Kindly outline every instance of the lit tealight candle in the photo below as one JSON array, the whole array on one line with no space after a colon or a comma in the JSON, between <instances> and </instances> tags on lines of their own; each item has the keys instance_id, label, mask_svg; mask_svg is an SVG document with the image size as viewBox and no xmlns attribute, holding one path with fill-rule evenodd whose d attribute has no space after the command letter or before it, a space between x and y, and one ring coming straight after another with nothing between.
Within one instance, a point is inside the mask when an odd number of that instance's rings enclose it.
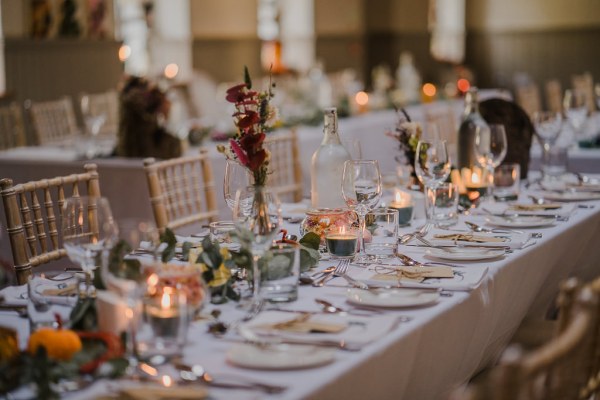
<instances>
[{"instance_id":1,"label":"lit tealight candle","mask_svg":"<svg viewBox=\"0 0 600 400\"><path fill-rule=\"evenodd\" d=\"M338 258L352 258L356 253L357 249L358 235L354 229L343 226L329 229L325 232L325 238L327 249L332 256Z\"/></svg>"},{"instance_id":2,"label":"lit tealight candle","mask_svg":"<svg viewBox=\"0 0 600 400\"><path fill-rule=\"evenodd\" d=\"M390 203L389 207L398 210L398 220L399 226L405 226L409 225L412 218L413 212L412 196L408 193L400 190L395 190L394 200Z\"/></svg>"}]
</instances>

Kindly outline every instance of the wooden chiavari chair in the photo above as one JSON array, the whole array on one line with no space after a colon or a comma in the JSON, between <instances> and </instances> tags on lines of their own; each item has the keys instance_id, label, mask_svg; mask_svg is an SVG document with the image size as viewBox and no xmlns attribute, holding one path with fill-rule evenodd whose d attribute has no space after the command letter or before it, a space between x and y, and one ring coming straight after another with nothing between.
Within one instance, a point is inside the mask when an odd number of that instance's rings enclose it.
<instances>
[{"instance_id":1,"label":"wooden chiavari chair","mask_svg":"<svg viewBox=\"0 0 600 400\"><path fill-rule=\"evenodd\" d=\"M546 82L545 87L546 99L547 109L553 112L562 113L562 88L560 82L555 79Z\"/></svg>"},{"instance_id":2,"label":"wooden chiavari chair","mask_svg":"<svg viewBox=\"0 0 600 400\"><path fill-rule=\"evenodd\" d=\"M581 92L585 94L585 97L588 109L590 113L593 113L595 110L594 85L593 80L591 73L587 72L580 75L573 75L571 78L572 84L574 89Z\"/></svg>"},{"instance_id":3,"label":"wooden chiavari chair","mask_svg":"<svg viewBox=\"0 0 600 400\"><path fill-rule=\"evenodd\" d=\"M475 384L469 386L463 394L451 396L452 400L537 400L570 399L580 400L597 398L600 391L600 345L600 278L582 288L575 279L571 279L562 285L559 300L560 314L556 326L556 333L552 339L533 350L525 352L519 345L511 345L505 351L499 365L490 371L486 378Z\"/></svg>"},{"instance_id":4,"label":"wooden chiavari chair","mask_svg":"<svg viewBox=\"0 0 600 400\"><path fill-rule=\"evenodd\" d=\"M109 91L98 93L82 93L80 96L80 101L85 95L89 102L88 106L89 110L89 115L94 116L105 115L105 120L100 129L99 136L105 136L116 137L119 126L119 100L117 90L109 90Z\"/></svg>"},{"instance_id":5,"label":"wooden chiavari chair","mask_svg":"<svg viewBox=\"0 0 600 400\"><path fill-rule=\"evenodd\" d=\"M13 102L5 106L0 106L0 150L2 150L26 145L26 135L22 110L18 103Z\"/></svg>"},{"instance_id":6,"label":"wooden chiavari chair","mask_svg":"<svg viewBox=\"0 0 600 400\"><path fill-rule=\"evenodd\" d=\"M12 179L6 178L0 180L0 193L2 198L17 280L19 284L24 284L31 273L31 268L56 260L60 259L66 255L66 251L62 246L59 226L62 209L65 199L70 196L75 197L80 196L81 190L80 185L86 185L84 195L93 196L100 196L99 177L96 164L86 164L84 173L46 179L14 185Z\"/></svg>"},{"instance_id":7,"label":"wooden chiavari chair","mask_svg":"<svg viewBox=\"0 0 600 400\"><path fill-rule=\"evenodd\" d=\"M73 104L69 97L64 97L55 101L38 102L26 101L26 107L29 112L32 127L35 133L37 144L42 145L66 143L80 135L80 131L78 127Z\"/></svg>"},{"instance_id":8,"label":"wooden chiavari chair","mask_svg":"<svg viewBox=\"0 0 600 400\"><path fill-rule=\"evenodd\" d=\"M165 228L176 229L198 223L215 221L218 214L212 168L206 149L201 149L199 155L171 159L162 161L158 161L153 158L144 159L144 167L147 179L151 204L157 227L163 232Z\"/></svg>"},{"instance_id":9,"label":"wooden chiavari chair","mask_svg":"<svg viewBox=\"0 0 600 400\"><path fill-rule=\"evenodd\" d=\"M283 201L298 202L302 200L303 190L301 164L300 165L297 135L294 129L285 133L279 133L272 135L268 135L265 141L265 146L271 153L269 164L269 174L267 182L268 186L277 193L278 197Z\"/></svg>"}]
</instances>

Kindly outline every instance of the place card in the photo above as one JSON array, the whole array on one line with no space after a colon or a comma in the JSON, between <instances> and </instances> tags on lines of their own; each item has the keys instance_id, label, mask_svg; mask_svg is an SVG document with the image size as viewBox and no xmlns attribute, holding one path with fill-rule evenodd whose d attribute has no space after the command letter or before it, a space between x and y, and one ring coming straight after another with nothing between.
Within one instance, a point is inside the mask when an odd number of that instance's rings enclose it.
<instances>
[{"instance_id":1,"label":"place card","mask_svg":"<svg viewBox=\"0 0 600 400\"><path fill-rule=\"evenodd\" d=\"M375 266L374 269L376 273L368 279L374 280L389 281L402 281L407 280L415 282L422 282L427 278L454 278L454 273L451 267L445 266L434 266L436 267L422 266L415 267L407 266Z\"/></svg>"}]
</instances>

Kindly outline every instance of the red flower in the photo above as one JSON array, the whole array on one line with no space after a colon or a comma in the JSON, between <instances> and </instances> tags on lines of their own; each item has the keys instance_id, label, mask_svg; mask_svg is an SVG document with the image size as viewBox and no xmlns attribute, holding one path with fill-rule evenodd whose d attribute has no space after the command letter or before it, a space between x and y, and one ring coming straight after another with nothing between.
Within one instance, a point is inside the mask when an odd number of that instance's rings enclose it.
<instances>
[{"instance_id":1,"label":"red flower","mask_svg":"<svg viewBox=\"0 0 600 400\"><path fill-rule=\"evenodd\" d=\"M243 101L247 96L244 89L246 89L246 85L247 84L244 83L234 86L227 90L226 95L226 99L228 102L235 103Z\"/></svg>"},{"instance_id":2,"label":"red flower","mask_svg":"<svg viewBox=\"0 0 600 400\"><path fill-rule=\"evenodd\" d=\"M265 150L261 148L260 150L255 153L251 155L249 155L249 161L248 168L252 171L258 171L262 166L266 158L266 152Z\"/></svg>"},{"instance_id":3,"label":"red flower","mask_svg":"<svg viewBox=\"0 0 600 400\"><path fill-rule=\"evenodd\" d=\"M239 144L243 150L245 150L248 155L253 154L261 149L265 136L264 132L257 134L247 134L242 136L239 141Z\"/></svg>"},{"instance_id":4,"label":"red flower","mask_svg":"<svg viewBox=\"0 0 600 400\"><path fill-rule=\"evenodd\" d=\"M238 127L241 129L245 129L250 127L260 122L260 116L257 112L251 111L248 112L244 114L240 114L243 116L239 119L238 123Z\"/></svg>"},{"instance_id":5,"label":"red flower","mask_svg":"<svg viewBox=\"0 0 600 400\"><path fill-rule=\"evenodd\" d=\"M231 149L232 149L241 165L248 167L249 165L249 161L247 156L243 149L241 148L235 139L230 139L230 143Z\"/></svg>"}]
</instances>

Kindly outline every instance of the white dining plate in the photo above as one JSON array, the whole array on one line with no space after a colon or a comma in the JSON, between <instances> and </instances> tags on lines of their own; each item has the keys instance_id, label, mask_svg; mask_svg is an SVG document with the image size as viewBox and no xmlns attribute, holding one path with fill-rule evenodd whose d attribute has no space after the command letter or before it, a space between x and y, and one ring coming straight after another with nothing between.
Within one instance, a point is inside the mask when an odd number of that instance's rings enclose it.
<instances>
[{"instance_id":1,"label":"white dining plate","mask_svg":"<svg viewBox=\"0 0 600 400\"><path fill-rule=\"evenodd\" d=\"M575 192L546 192L543 196L545 200L566 202L573 201L583 201L600 200L600 193L595 192L581 191L577 191Z\"/></svg>"},{"instance_id":2,"label":"white dining plate","mask_svg":"<svg viewBox=\"0 0 600 400\"><path fill-rule=\"evenodd\" d=\"M498 216L490 216L485 219L489 224L500 227L515 228L529 228L549 226L554 224L555 220L554 218L545 217L539 216L508 216L504 217Z\"/></svg>"},{"instance_id":3,"label":"white dining plate","mask_svg":"<svg viewBox=\"0 0 600 400\"><path fill-rule=\"evenodd\" d=\"M450 253L441 249L428 249L425 253L431 257L445 260L460 261L469 261L493 259L505 255L505 251L502 249L486 249L470 247L465 247L461 248L452 248Z\"/></svg>"},{"instance_id":4,"label":"white dining plate","mask_svg":"<svg viewBox=\"0 0 600 400\"><path fill-rule=\"evenodd\" d=\"M352 304L374 307L393 308L416 307L430 305L437 303L440 297L439 292L428 290L401 288L403 289L389 289L378 291L373 291L358 289L349 289L347 293L347 301Z\"/></svg>"},{"instance_id":5,"label":"white dining plate","mask_svg":"<svg viewBox=\"0 0 600 400\"><path fill-rule=\"evenodd\" d=\"M227 353L227 360L232 364L240 367L256 369L270 370L293 369L301 369L320 366L332 362L335 355L335 349L309 345L283 344L275 344L267 346L258 346L244 343L233 346Z\"/></svg>"}]
</instances>

